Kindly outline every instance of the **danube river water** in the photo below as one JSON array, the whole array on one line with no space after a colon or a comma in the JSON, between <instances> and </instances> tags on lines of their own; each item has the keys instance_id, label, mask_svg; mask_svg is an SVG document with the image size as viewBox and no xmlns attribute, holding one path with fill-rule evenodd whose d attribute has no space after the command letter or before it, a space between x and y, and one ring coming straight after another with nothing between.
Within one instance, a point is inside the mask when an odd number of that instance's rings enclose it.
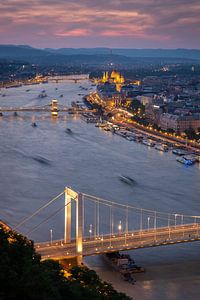
<instances>
[{"instance_id":1,"label":"danube river water","mask_svg":"<svg viewBox=\"0 0 200 300\"><path fill-rule=\"evenodd\" d=\"M192 215L200 215L200 166L197 164L191 167L186 167L176 161L174 156L171 152L163 153L134 142L130 142L118 136L107 133L97 128L92 124L87 124L77 116L61 115L56 119L52 119L49 113L19 113L17 117L10 113L6 113L0 119L0 188L1 192L0 211L0 218L13 227L43 204L61 192L65 186L70 186L77 190L122 203L165 212ZM139 250L130 252L138 264L146 268L146 273L135 275L137 281L134 286L121 281L118 275L111 269L106 264L101 257L87 257L86 262L100 274L104 279L112 282L116 288L126 292L136 299L199 299L200 287L200 256L199 241L190 244ZM82 94L94 89L89 81L84 81L77 83L66 81L58 84L53 83L20 87L1 90L0 99L0 107L42 106L47 104L55 97L62 105L70 105L71 101L81 100ZM38 241L50 240L50 230L54 238L63 238L63 210L40 226L36 226L56 210L64 205L64 199L60 198L52 207L41 213L19 229L25 234L34 229L28 236ZM120 174L132 177L135 181L136 185L130 186L119 180ZM44 89L48 97L41 98L37 97ZM71 134L65 132L65 128L71 128ZM32 122L36 122L38 127L31 127ZM88 218L92 217L92 212L88 214ZM131 221L134 227L136 220ZM182 221L177 216L177 222ZM153 226L152 219L149 226Z\"/></svg>"}]
</instances>

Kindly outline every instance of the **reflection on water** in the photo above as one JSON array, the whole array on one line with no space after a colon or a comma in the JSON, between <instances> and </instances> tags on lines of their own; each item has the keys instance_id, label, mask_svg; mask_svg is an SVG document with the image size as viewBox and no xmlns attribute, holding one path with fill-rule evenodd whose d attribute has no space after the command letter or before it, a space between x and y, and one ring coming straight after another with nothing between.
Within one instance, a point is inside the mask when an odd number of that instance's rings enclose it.
<instances>
[{"instance_id":1,"label":"reflection on water","mask_svg":"<svg viewBox=\"0 0 200 300\"><path fill-rule=\"evenodd\" d=\"M77 190L115 201L149 209L173 213L196 215L200 214L199 200L200 190L200 178L199 165L186 168L182 165L177 163L173 154L160 152L140 144L134 143L98 129L91 124L86 124L77 117L70 116L63 114L57 119L53 119L48 113L40 114L20 113L16 116L6 113L0 119L0 158L1 162L0 177L1 199L0 206L1 218L10 224L15 225L36 209L62 191L65 186L70 186ZM141 250L133 253L137 262L147 267L147 273L141 276L137 274L137 284L130 288L139 294L138 299L161 299L157 296L161 294L163 299L185 299L179 295L187 294L186 299L197 299L199 287L194 288L192 282L200 281L200 274L192 269L194 260L199 267L199 245L194 243L187 246L171 247L165 251L160 248ZM79 85L67 82L56 84L46 84L45 89L48 97L37 99L38 94L44 89L41 85L31 86L30 92L26 92L27 87L21 87L17 89L10 89L6 91L7 96L0 99L0 106L29 106L41 104L46 105L52 99L64 94L58 101L64 105L69 105L71 101L81 100L82 96L78 96L79 90ZM51 237L49 230L53 228L53 238L61 238L63 234L63 211L51 220L42 225L42 227L33 232L30 237L37 240L47 240ZM62 197L50 208L39 215L22 229L24 233L47 217L51 213L64 205L64 200ZM181 285L181 275L171 281L170 277L160 276L160 272L166 272L168 264L172 265L169 274L183 272L188 281L186 285ZM182 248L186 249L187 255L182 255L187 261L187 269L182 269L183 262L176 263ZM137 184L129 185L118 179L121 174L133 178ZM103 263L97 258L88 258L94 268L101 267ZM168 258L168 263L157 270L157 266ZM80 84L88 88L91 84L86 81ZM70 128L74 134L66 134L66 128ZM194 290L193 294L194 298L188 298L192 288ZM37 122L37 129L31 126L32 122ZM164 293L160 290L162 286L169 291ZM156 273L156 278L150 277ZM133 227L136 221L132 220Z\"/></svg>"}]
</instances>

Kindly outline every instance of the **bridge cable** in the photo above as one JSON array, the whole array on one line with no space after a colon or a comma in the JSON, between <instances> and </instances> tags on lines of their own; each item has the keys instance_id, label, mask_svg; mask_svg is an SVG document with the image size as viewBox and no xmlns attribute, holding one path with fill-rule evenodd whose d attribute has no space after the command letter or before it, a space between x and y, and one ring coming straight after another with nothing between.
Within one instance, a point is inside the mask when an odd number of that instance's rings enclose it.
<instances>
[{"instance_id":1,"label":"bridge cable","mask_svg":"<svg viewBox=\"0 0 200 300\"><path fill-rule=\"evenodd\" d=\"M26 233L27 235L33 232L40 226L45 223L51 218L53 217L59 212L71 203L71 201L69 202L65 205L54 212L45 219L39 223L39 224L35 226Z\"/></svg>"},{"instance_id":2,"label":"bridge cable","mask_svg":"<svg viewBox=\"0 0 200 300\"><path fill-rule=\"evenodd\" d=\"M141 212L141 208L135 206L127 205L111 201L112 200L107 200L102 198L87 194L84 193L84 195L88 197L90 201L96 201L98 200L102 204L107 205L105 204L108 203L112 203L114 205L123 207L127 207L131 209L138 210L138 212ZM200 219L200 216L194 216L182 214L171 213L171 215L176 216L174 215L180 216L184 215L182 216L189 218L193 218ZM145 212L153 214L156 212L153 210L146 209L142 208L143 212ZM157 211L157 213L162 214L166 216L168 216L168 214L164 212ZM158 218L163 219L167 219L169 218L165 218L159 217ZM110 205L111 204L107 204L109 207Z\"/></svg>"},{"instance_id":3,"label":"bridge cable","mask_svg":"<svg viewBox=\"0 0 200 300\"><path fill-rule=\"evenodd\" d=\"M13 230L15 230L22 225L31 219L35 216L41 211L45 208L47 207L65 193L63 192L65 191L62 192L58 195L56 196L48 202L35 211L35 212L28 217L26 218L14 227Z\"/></svg>"}]
</instances>

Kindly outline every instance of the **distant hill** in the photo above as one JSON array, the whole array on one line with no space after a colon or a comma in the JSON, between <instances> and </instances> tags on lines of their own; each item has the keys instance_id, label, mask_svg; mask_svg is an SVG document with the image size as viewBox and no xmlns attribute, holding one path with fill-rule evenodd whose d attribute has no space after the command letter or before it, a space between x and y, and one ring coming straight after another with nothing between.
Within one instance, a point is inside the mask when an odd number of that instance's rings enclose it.
<instances>
[{"instance_id":1,"label":"distant hill","mask_svg":"<svg viewBox=\"0 0 200 300\"><path fill-rule=\"evenodd\" d=\"M25 45L0 45L0 59L12 59L16 61L24 61L32 64L45 65L79 65L84 64L96 66L97 65L106 65L112 63L120 65L125 65L129 66L136 63L159 63L192 62L195 60L200 60L200 50L196 50L178 49L174 50L160 49L119 49L99 48L83 48L75 49L71 48L51 49L50 48L44 49L38 49Z\"/></svg>"},{"instance_id":2,"label":"distant hill","mask_svg":"<svg viewBox=\"0 0 200 300\"><path fill-rule=\"evenodd\" d=\"M52 53L48 53L47 51L34 48L24 45L0 45L0 58L21 58L29 56L30 57L38 57L52 55Z\"/></svg>"},{"instance_id":3,"label":"distant hill","mask_svg":"<svg viewBox=\"0 0 200 300\"><path fill-rule=\"evenodd\" d=\"M200 59L200 50L196 49L126 49L118 48L120 49L100 48L67 48L53 49L47 48L46 51L56 54L69 55L92 55L99 54L110 55L111 53L114 55L120 55L135 58L151 58L149 57L156 58L177 58L196 59Z\"/></svg>"},{"instance_id":4,"label":"distant hill","mask_svg":"<svg viewBox=\"0 0 200 300\"><path fill-rule=\"evenodd\" d=\"M94 65L99 64L106 64L111 62L118 63L122 63L126 64L130 63L131 58L121 55L114 54L111 58L111 54L104 51L104 53L100 53L101 51L97 51L98 53L93 53L89 51L86 53L76 53L72 50L68 51L66 55L64 51L49 49L39 49L33 48L29 46L19 45L0 45L0 59L7 59L20 60L26 61L30 63L43 64L73 64L71 65L78 64L90 64Z\"/></svg>"}]
</instances>

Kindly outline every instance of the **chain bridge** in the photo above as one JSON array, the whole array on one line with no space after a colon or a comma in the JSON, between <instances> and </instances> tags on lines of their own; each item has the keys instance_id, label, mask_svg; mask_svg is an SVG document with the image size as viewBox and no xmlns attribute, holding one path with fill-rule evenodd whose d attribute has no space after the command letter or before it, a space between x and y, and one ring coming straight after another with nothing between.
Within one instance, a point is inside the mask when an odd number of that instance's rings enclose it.
<instances>
[{"instance_id":1,"label":"chain bridge","mask_svg":"<svg viewBox=\"0 0 200 300\"><path fill-rule=\"evenodd\" d=\"M72 107L62 105L58 103L58 100L54 99L48 104L44 105L29 106L21 107L0 107L0 113L7 112L15 112L13 113L22 112L47 112L51 113L52 116L58 116L58 112L76 113L81 114L81 113L96 112L96 110L94 110L82 107L78 105Z\"/></svg>"}]
</instances>

